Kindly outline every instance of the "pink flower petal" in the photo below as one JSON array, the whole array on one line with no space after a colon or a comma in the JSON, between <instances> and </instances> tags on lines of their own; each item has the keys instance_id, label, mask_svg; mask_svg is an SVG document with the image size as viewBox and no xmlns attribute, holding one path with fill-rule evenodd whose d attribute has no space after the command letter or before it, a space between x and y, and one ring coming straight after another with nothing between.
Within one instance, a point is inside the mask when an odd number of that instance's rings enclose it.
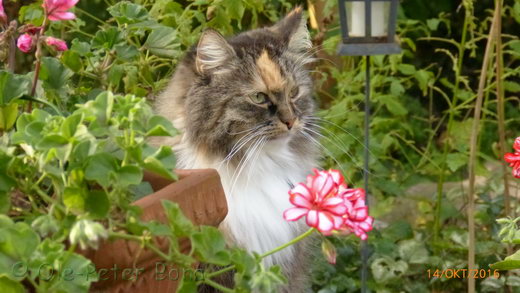
<instances>
[{"instance_id":1,"label":"pink flower petal","mask_svg":"<svg viewBox=\"0 0 520 293\"><path fill-rule=\"evenodd\" d=\"M520 137L517 137L515 140L514 145L513 143L513 148L514 148L516 152L520 152Z\"/></svg>"},{"instance_id":2,"label":"pink flower petal","mask_svg":"<svg viewBox=\"0 0 520 293\"><path fill-rule=\"evenodd\" d=\"M337 170L329 170L329 172L328 172L331 176L335 184L339 186L343 184L344 180L344 179L341 173Z\"/></svg>"},{"instance_id":3,"label":"pink flower petal","mask_svg":"<svg viewBox=\"0 0 520 293\"><path fill-rule=\"evenodd\" d=\"M314 210L310 210L307 214L306 218L306 222L308 226L317 228L318 226L319 221L318 216L318 211Z\"/></svg>"},{"instance_id":4,"label":"pink flower petal","mask_svg":"<svg viewBox=\"0 0 520 293\"><path fill-rule=\"evenodd\" d=\"M54 21L67 20L71 20L76 18L75 14L71 12L55 12L48 16L49 20Z\"/></svg>"},{"instance_id":5,"label":"pink flower petal","mask_svg":"<svg viewBox=\"0 0 520 293\"><path fill-rule=\"evenodd\" d=\"M504 156L504 160L509 163L513 163L519 161L520 161L520 153L506 153Z\"/></svg>"},{"instance_id":6,"label":"pink flower petal","mask_svg":"<svg viewBox=\"0 0 520 293\"><path fill-rule=\"evenodd\" d=\"M327 213L323 212L319 212L318 215L319 221L318 219L318 224L317 229L320 231L330 231L334 228L334 224L333 219L330 218Z\"/></svg>"},{"instance_id":7,"label":"pink flower petal","mask_svg":"<svg viewBox=\"0 0 520 293\"><path fill-rule=\"evenodd\" d=\"M64 51L68 50L68 47L65 41L56 38L50 37L46 37L45 41L47 45L52 47L58 51Z\"/></svg>"},{"instance_id":8,"label":"pink flower petal","mask_svg":"<svg viewBox=\"0 0 520 293\"><path fill-rule=\"evenodd\" d=\"M353 211L355 212L351 214L350 218L355 221L361 221L365 220L368 216L368 207L365 206L365 207L358 208Z\"/></svg>"},{"instance_id":9,"label":"pink flower petal","mask_svg":"<svg viewBox=\"0 0 520 293\"><path fill-rule=\"evenodd\" d=\"M33 37L29 34L27 33L20 35L17 41L17 46L21 51L25 53L29 53L32 50L34 43Z\"/></svg>"},{"instance_id":10,"label":"pink flower petal","mask_svg":"<svg viewBox=\"0 0 520 293\"><path fill-rule=\"evenodd\" d=\"M309 200L300 194L296 193L290 195L290 202L297 207L311 209L313 205Z\"/></svg>"},{"instance_id":11,"label":"pink flower petal","mask_svg":"<svg viewBox=\"0 0 520 293\"><path fill-rule=\"evenodd\" d=\"M331 176L327 174L320 174L319 176L315 177L313 183L312 187L313 191L317 194L318 199L321 199L330 194L334 187L334 181L333 181Z\"/></svg>"},{"instance_id":12,"label":"pink flower petal","mask_svg":"<svg viewBox=\"0 0 520 293\"><path fill-rule=\"evenodd\" d=\"M291 208L287 210L286 210L283 215L284 219L288 221L294 221L298 220L302 217L309 212L309 210L304 208Z\"/></svg>"},{"instance_id":13,"label":"pink flower petal","mask_svg":"<svg viewBox=\"0 0 520 293\"><path fill-rule=\"evenodd\" d=\"M311 192L307 186L301 183L298 183L291 191L290 189L290 194L296 194L296 193L301 195L306 199L309 201L312 201L313 199L312 193Z\"/></svg>"}]
</instances>

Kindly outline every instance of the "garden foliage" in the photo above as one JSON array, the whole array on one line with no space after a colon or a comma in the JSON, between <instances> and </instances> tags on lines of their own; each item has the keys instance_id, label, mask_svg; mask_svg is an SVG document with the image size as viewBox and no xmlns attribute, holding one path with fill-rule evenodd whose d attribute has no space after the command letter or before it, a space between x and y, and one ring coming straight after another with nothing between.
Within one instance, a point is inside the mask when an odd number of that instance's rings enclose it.
<instances>
[{"instance_id":1,"label":"garden foliage","mask_svg":"<svg viewBox=\"0 0 520 293\"><path fill-rule=\"evenodd\" d=\"M226 35L272 23L297 4L309 5L306 1L239 1L99 0L79 1L73 10L76 19L47 22L45 36L66 40L68 50L47 44L36 57L34 46L27 54L14 48L11 41L33 27L44 24L45 15L41 1L21 1L3 0L9 21L16 19L19 25L4 23L0 45L0 231L0 292L21 292L29 286L39 292L86 292L96 277L70 280L44 277L61 267L69 267L78 271L90 269L91 262L75 252L81 247L95 248L101 238L124 239L140 243L144 249L154 250L164 260L188 269L196 260L213 266L235 268L235 292L247 292L255 288L262 292L274 292L285 280L278 267L266 268L260 264L261 256L226 246L218 230L211 227L193 227L175 204L164 202L169 221L165 224L139 221L139 209L130 205L132 201L151 192L151 187L141 180L146 169L172 179L175 159L170 149L153 147L146 142L149 136L174 136L177 132L166 119L153 114L149 103L165 86L184 52L196 43L202 30L211 26ZM405 0L400 4L398 30L403 54L372 57L372 100L370 182L368 193L372 216L378 220L369 237L369 287L376 292L428 292L433 290L455 292L466 289L466 280L429 277L428 270L466 268L469 245L465 210L467 202L466 184L471 126L485 44L491 24L493 1ZM494 262L499 270L518 268L520 257L514 254L506 259L508 245L500 243L502 237L511 244L518 243L515 220L495 220L504 216L504 188L497 137L499 123L504 123L510 139L519 135L520 49L520 0L503 3L503 84L505 95L505 121L499 121L497 114L497 86L495 68L490 66L485 92L477 161L477 174L483 181L477 191L475 218L477 227L476 255L478 267L487 270ZM311 29L319 62L314 65L317 97L322 109L316 122L322 129L324 152L323 167L339 168L354 186L361 186L363 149L364 59L355 57L339 58L334 54L340 38L335 0L312 1L318 26ZM356 237L328 237L325 252L337 254L336 265L318 259L312 270L313 289L317 292L354 292L360 289L360 260ZM520 289L520 277L516 271L506 275L502 270L498 278L492 274L476 281L479 292L501 292L508 286ZM181 292L194 292L199 283L219 287L210 279L220 273L209 271L206 280L182 280ZM152 238L157 235L166 236L172 248L167 253L159 251ZM189 237L193 248L189 255L178 252L178 238ZM37 86L32 90L36 62L41 62ZM34 273L41 265L48 264L43 276ZM510 207L517 214L517 204Z\"/></svg>"}]
</instances>

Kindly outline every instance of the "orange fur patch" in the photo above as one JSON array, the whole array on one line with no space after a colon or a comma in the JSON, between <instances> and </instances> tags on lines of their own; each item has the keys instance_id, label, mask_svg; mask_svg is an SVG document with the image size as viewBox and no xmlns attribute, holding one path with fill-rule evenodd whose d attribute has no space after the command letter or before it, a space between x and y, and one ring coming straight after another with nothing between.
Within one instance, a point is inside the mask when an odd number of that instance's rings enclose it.
<instances>
[{"instance_id":1,"label":"orange fur patch","mask_svg":"<svg viewBox=\"0 0 520 293\"><path fill-rule=\"evenodd\" d=\"M282 77L280 68L274 61L270 59L268 53L264 50L256 62L257 67L260 74L268 90L273 91L280 90L284 87L286 82L284 78Z\"/></svg>"}]
</instances>

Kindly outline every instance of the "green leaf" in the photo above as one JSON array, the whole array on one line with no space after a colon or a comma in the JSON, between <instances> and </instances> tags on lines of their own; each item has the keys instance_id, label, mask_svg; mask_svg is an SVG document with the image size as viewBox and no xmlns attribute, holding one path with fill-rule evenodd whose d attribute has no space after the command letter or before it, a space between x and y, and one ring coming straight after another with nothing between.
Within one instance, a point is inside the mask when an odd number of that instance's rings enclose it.
<instances>
[{"instance_id":1,"label":"green leaf","mask_svg":"<svg viewBox=\"0 0 520 293\"><path fill-rule=\"evenodd\" d=\"M142 180L143 178L143 174L142 170L138 167L137 166L133 166L127 165L129 166L124 166L117 171L117 184L122 187L126 187L130 185L135 185L139 184Z\"/></svg>"},{"instance_id":2,"label":"green leaf","mask_svg":"<svg viewBox=\"0 0 520 293\"><path fill-rule=\"evenodd\" d=\"M405 116L408 112L408 111L399 101L397 97L390 95L383 95L378 97L378 100L382 102L392 114L400 116Z\"/></svg>"},{"instance_id":3,"label":"green leaf","mask_svg":"<svg viewBox=\"0 0 520 293\"><path fill-rule=\"evenodd\" d=\"M69 138L73 137L75 134L79 124L81 123L83 119L83 115L79 114L75 114L66 118L61 126L61 131L64 136L64 137Z\"/></svg>"},{"instance_id":4,"label":"green leaf","mask_svg":"<svg viewBox=\"0 0 520 293\"><path fill-rule=\"evenodd\" d=\"M161 146L154 154L144 159L143 164L146 169L164 177L173 180L177 180L177 176L172 172L175 166L175 157L173 152L171 148L166 146Z\"/></svg>"},{"instance_id":5,"label":"green leaf","mask_svg":"<svg viewBox=\"0 0 520 293\"><path fill-rule=\"evenodd\" d=\"M387 227L383 232L384 237L391 240L396 241L413 237L413 231L411 225L407 222L403 220L399 220L394 222Z\"/></svg>"},{"instance_id":6,"label":"green leaf","mask_svg":"<svg viewBox=\"0 0 520 293\"><path fill-rule=\"evenodd\" d=\"M117 171L117 161L115 157L107 153L101 153L93 155L89 159L85 171L85 178L98 182L102 187L108 187L116 175Z\"/></svg>"},{"instance_id":7,"label":"green leaf","mask_svg":"<svg viewBox=\"0 0 520 293\"><path fill-rule=\"evenodd\" d=\"M440 19L439 19L433 18L435 19L429 19L427 20L427 24L428 28L432 31L436 31L437 30L440 23L441 23Z\"/></svg>"},{"instance_id":8,"label":"green leaf","mask_svg":"<svg viewBox=\"0 0 520 293\"><path fill-rule=\"evenodd\" d=\"M106 49L110 50L114 48L115 45L119 44L124 43L124 39L122 34L116 27L111 27L105 30L101 30L97 32L91 42L93 48L97 48Z\"/></svg>"},{"instance_id":9,"label":"green leaf","mask_svg":"<svg viewBox=\"0 0 520 293\"><path fill-rule=\"evenodd\" d=\"M399 64L397 67L397 68L402 74L407 75L413 75L416 71L415 67L413 65L407 64Z\"/></svg>"},{"instance_id":10,"label":"green leaf","mask_svg":"<svg viewBox=\"0 0 520 293\"><path fill-rule=\"evenodd\" d=\"M517 23L520 23L520 2L516 1L514 5L513 4L512 14Z\"/></svg>"},{"instance_id":11,"label":"green leaf","mask_svg":"<svg viewBox=\"0 0 520 293\"><path fill-rule=\"evenodd\" d=\"M148 133L147 131L146 136L174 136L178 134L177 130L175 129L170 121L164 117L156 115L155 115L150 118L148 122L149 128Z\"/></svg>"},{"instance_id":12,"label":"green leaf","mask_svg":"<svg viewBox=\"0 0 520 293\"><path fill-rule=\"evenodd\" d=\"M131 24L140 22L149 19L148 13L146 9L139 5L131 3L127 1L122 1L110 7L108 11L116 20L120 24Z\"/></svg>"},{"instance_id":13,"label":"green leaf","mask_svg":"<svg viewBox=\"0 0 520 293\"><path fill-rule=\"evenodd\" d=\"M283 274L280 266L276 265L272 266L267 270L262 266L260 271L256 272L252 277L251 283L253 288L258 290L253 290L254 292L258 291L259 292L279 292L279 286L287 283L287 280Z\"/></svg>"},{"instance_id":14,"label":"green leaf","mask_svg":"<svg viewBox=\"0 0 520 293\"><path fill-rule=\"evenodd\" d=\"M85 208L85 197L82 189L75 187L68 187L64 189L62 197L63 198L63 202L67 208L71 211L76 214L80 214L84 212Z\"/></svg>"},{"instance_id":15,"label":"green leaf","mask_svg":"<svg viewBox=\"0 0 520 293\"><path fill-rule=\"evenodd\" d=\"M408 270L408 264L401 260L397 261L387 256L386 256L375 259L370 266L375 281L380 284L384 284L391 280L394 280L404 275Z\"/></svg>"},{"instance_id":16,"label":"green leaf","mask_svg":"<svg viewBox=\"0 0 520 293\"><path fill-rule=\"evenodd\" d=\"M400 257L404 260L411 264L424 264L428 263L429 257L428 251L422 242L421 243L414 239L410 239L408 240L404 240L399 243L398 250Z\"/></svg>"},{"instance_id":17,"label":"green leaf","mask_svg":"<svg viewBox=\"0 0 520 293\"><path fill-rule=\"evenodd\" d=\"M171 231L175 236L180 237L190 236L193 231L193 225L190 220L186 218L178 204L171 201L166 200L162 200L161 202L165 211L168 221L169 226L171 227L172 231Z\"/></svg>"},{"instance_id":18,"label":"green leaf","mask_svg":"<svg viewBox=\"0 0 520 293\"><path fill-rule=\"evenodd\" d=\"M24 288L21 283L14 281L10 279L5 276L0 276L0 292L7 293L22 293L26 292Z\"/></svg>"},{"instance_id":19,"label":"green leaf","mask_svg":"<svg viewBox=\"0 0 520 293\"><path fill-rule=\"evenodd\" d=\"M30 82L25 76L17 75L10 73L6 71L0 71L0 107L10 103L11 101L20 97L23 95L28 93L29 86Z\"/></svg>"},{"instance_id":20,"label":"green leaf","mask_svg":"<svg viewBox=\"0 0 520 293\"><path fill-rule=\"evenodd\" d=\"M194 232L191 238L193 247L195 252L204 262L217 265L224 266L230 264L230 255L226 248L225 240L220 232L217 228L207 226L203 226L200 228L200 232Z\"/></svg>"},{"instance_id":21,"label":"green leaf","mask_svg":"<svg viewBox=\"0 0 520 293\"><path fill-rule=\"evenodd\" d=\"M520 92L520 84L516 82L510 81L504 81L504 87L506 91L516 93Z\"/></svg>"},{"instance_id":22,"label":"green leaf","mask_svg":"<svg viewBox=\"0 0 520 293\"><path fill-rule=\"evenodd\" d=\"M520 249L513 254L507 257L502 261L497 262L489 266L493 269L502 270L506 270L519 269L520 267Z\"/></svg>"},{"instance_id":23,"label":"green leaf","mask_svg":"<svg viewBox=\"0 0 520 293\"><path fill-rule=\"evenodd\" d=\"M392 95L396 96L400 96L405 92L405 88L402 85L398 80L393 80L391 84L390 91Z\"/></svg>"},{"instance_id":24,"label":"green leaf","mask_svg":"<svg viewBox=\"0 0 520 293\"><path fill-rule=\"evenodd\" d=\"M185 276L184 275L180 282L176 292L179 293L196 293L198 292L197 287L198 289L197 282L194 278L192 278Z\"/></svg>"},{"instance_id":25,"label":"green leaf","mask_svg":"<svg viewBox=\"0 0 520 293\"><path fill-rule=\"evenodd\" d=\"M115 89L119 88L120 83L124 75L125 71L125 66L116 64L111 67L108 74L108 80L111 86Z\"/></svg>"},{"instance_id":26,"label":"green leaf","mask_svg":"<svg viewBox=\"0 0 520 293\"><path fill-rule=\"evenodd\" d=\"M135 46L126 44L120 44L115 46L116 54L117 52L117 57L125 61L131 61L135 59L139 54L139 51Z\"/></svg>"},{"instance_id":27,"label":"green leaf","mask_svg":"<svg viewBox=\"0 0 520 293\"><path fill-rule=\"evenodd\" d=\"M238 20L242 20L243 15L245 10L244 3L244 1L240 0L229 0L224 2L225 7L226 5L226 10L229 17Z\"/></svg>"},{"instance_id":28,"label":"green leaf","mask_svg":"<svg viewBox=\"0 0 520 293\"><path fill-rule=\"evenodd\" d=\"M114 95L110 92L102 92L96 97L94 101L90 101L81 106L75 113L85 113L86 116L94 116L95 124L103 126L107 124L111 116L114 103Z\"/></svg>"},{"instance_id":29,"label":"green leaf","mask_svg":"<svg viewBox=\"0 0 520 293\"><path fill-rule=\"evenodd\" d=\"M57 91L62 90L69 81L72 75L73 75L72 71L65 67L58 59L50 57L43 57L42 59L40 76L39 77L43 82L43 86L45 89L49 89Z\"/></svg>"},{"instance_id":30,"label":"green leaf","mask_svg":"<svg viewBox=\"0 0 520 293\"><path fill-rule=\"evenodd\" d=\"M36 146L37 149L44 150L48 150L48 149L61 147L67 144L68 143L68 139L60 135L55 134L51 134L44 137L43 138Z\"/></svg>"},{"instance_id":31,"label":"green leaf","mask_svg":"<svg viewBox=\"0 0 520 293\"><path fill-rule=\"evenodd\" d=\"M0 233L1 237L0 246L0 256L3 254L11 257L12 259L17 260L26 261L30 259L40 242L39 238L35 231L28 225L22 222L14 223L11 222L12 224L0 226ZM4 218L1 222L8 223L5 220L6 216L0 214L0 218Z\"/></svg>"},{"instance_id":32,"label":"green leaf","mask_svg":"<svg viewBox=\"0 0 520 293\"><path fill-rule=\"evenodd\" d=\"M75 51L71 50L68 50L63 53L61 60L65 66L66 66L74 72L78 72L82 69L83 65L81 61L80 54Z\"/></svg>"},{"instance_id":33,"label":"green leaf","mask_svg":"<svg viewBox=\"0 0 520 293\"><path fill-rule=\"evenodd\" d=\"M419 87L424 95L426 95L428 90L428 87L430 82L434 77L432 73L424 70L419 70L415 72L414 77L418 82Z\"/></svg>"},{"instance_id":34,"label":"green leaf","mask_svg":"<svg viewBox=\"0 0 520 293\"><path fill-rule=\"evenodd\" d=\"M462 153L451 153L447 155L447 164L449 168L453 173L463 166L467 165L468 161L468 157L466 154Z\"/></svg>"},{"instance_id":35,"label":"green leaf","mask_svg":"<svg viewBox=\"0 0 520 293\"><path fill-rule=\"evenodd\" d=\"M90 44L86 42L82 42L77 39L75 39L72 41L72 45L70 50L75 52L82 56L85 56L89 54L91 49L91 45Z\"/></svg>"},{"instance_id":36,"label":"green leaf","mask_svg":"<svg viewBox=\"0 0 520 293\"><path fill-rule=\"evenodd\" d=\"M11 202L10 197L8 192L0 190L0 214L7 214L9 211L11 206ZM0 187L2 183L2 174L0 174Z\"/></svg>"},{"instance_id":37,"label":"green leaf","mask_svg":"<svg viewBox=\"0 0 520 293\"><path fill-rule=\"evenodd\" d=\"M1 149L0 151L0 192L6 192L10 191L12 187L16 186L16 182L7 174L8 167L12 159L9 155L5 154Z\"/></svg>"},{"instance_id":38,"label":"green leaf","mask_svg":"<svg viewBox=\"0 0 520 293\"><path fill-rule=\"evenodd\" d=\"M91 283L97 281L98 277L94 266L90 260L81 255L71 252L73 253L62 253L59 267L64 269L61 273L65 273L65 269L70 272L74 272L74 275L69 275L67 280L64 275L60 278L53 278L53 289L57 292L88 292Z\"/></svg>"},{"instance_id":39,"label":"green leaf","mask_svg":"<svg viewBox=\"0 0 520 293\"><path fill-rule=\"evenodd\" d=\"M85 211L89 213L90 216L94 219L104 219L107 217L110 210L110 203L109 199L107 195L104 191L100 190L93 190L89 192L89 193L85 201Z\"/></svg>"},{"instance_id":40,"label":"green leaf","mask_svg":"<svg viewBox=\"0 0 520 293\"><path fill-rule=\"evenodd\" d=\"M152 31L145 42L144 47L149 50L153 54L163 57L172 58L177 56L181 52L179 51L180 43L177 38L175 29L168 27L163 26L159 28Z\"/></svg>"},{"instance_id":41,"label":"green leaf","mask_svg":"<svg viewBox=\"0 0 520 293\"><path fill-rule=\"evenodd\" d=\"M0 106L0 130L10 130L14 125L18 116L18 104L13 102L10 103L4 106Z\"/></svg>"}]
</instances>

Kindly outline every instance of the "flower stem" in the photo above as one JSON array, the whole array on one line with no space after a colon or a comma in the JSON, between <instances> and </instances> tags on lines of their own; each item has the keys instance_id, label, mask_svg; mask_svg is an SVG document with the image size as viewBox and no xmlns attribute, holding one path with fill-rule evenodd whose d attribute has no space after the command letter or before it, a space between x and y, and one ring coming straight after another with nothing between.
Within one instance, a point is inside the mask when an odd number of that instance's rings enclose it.
<instances>
[{"instance_id":1,"label":"flower stem","mask_svg":"<svg viewBox=\"0 0 520 293\"><path fill-rule=\"evenodd\" d=\"M36 60L35 69L32 86L30 95L33 99L35 97L36 89L41 67L41 61L42 47L40 39L41 36L44 35L46 27L48 22L48 18L45 16L42 26L42 30L41 31L37 33L36 42L36 50L35 54ZM32 112L32 100L29 100L28 106L27 108L27 112Z\"/></svg>"},{"instance_id":2,"label":"flower stem","mask_svg":"<svg viewBox=\"0 0 520 293\"><path fill-rule=\"evenodd\" d=\"M259 257L262 259L266 257L276 253L290 246L295 244L300 241L311 235L315 230L314 228L310 228L309 230L288 242L278 247L274 248L274 249L263 254ZM233 265L211 273L206 275L207 278L211 278L232 270L236 267Z\"/></svg>"},{"instance_id":3,"label":"flower stem","mask_svg":"<svg viewBox=\"0 0 520 293\"><path fill-rule=\"evenodd\" d=\"M222 292L228 293L235 292L234 290L227 288L221 285L220 284L209 279L205 279L203 282L218 290Z\"/></svg>"},{"instance_id":4,"label":"flower stem","mask_svg":"<svg viewBox=\"0 0 520 293\"><path fill-rule=\"evenodd\" d=\"M290 246L295 244L300 241L312 234L315 230L314 228L310 228L309 230L295 238L288 242L272 250L261 255L261 257L262 259L266 257L282 250Z\"/></svg>"}]
</instances>

